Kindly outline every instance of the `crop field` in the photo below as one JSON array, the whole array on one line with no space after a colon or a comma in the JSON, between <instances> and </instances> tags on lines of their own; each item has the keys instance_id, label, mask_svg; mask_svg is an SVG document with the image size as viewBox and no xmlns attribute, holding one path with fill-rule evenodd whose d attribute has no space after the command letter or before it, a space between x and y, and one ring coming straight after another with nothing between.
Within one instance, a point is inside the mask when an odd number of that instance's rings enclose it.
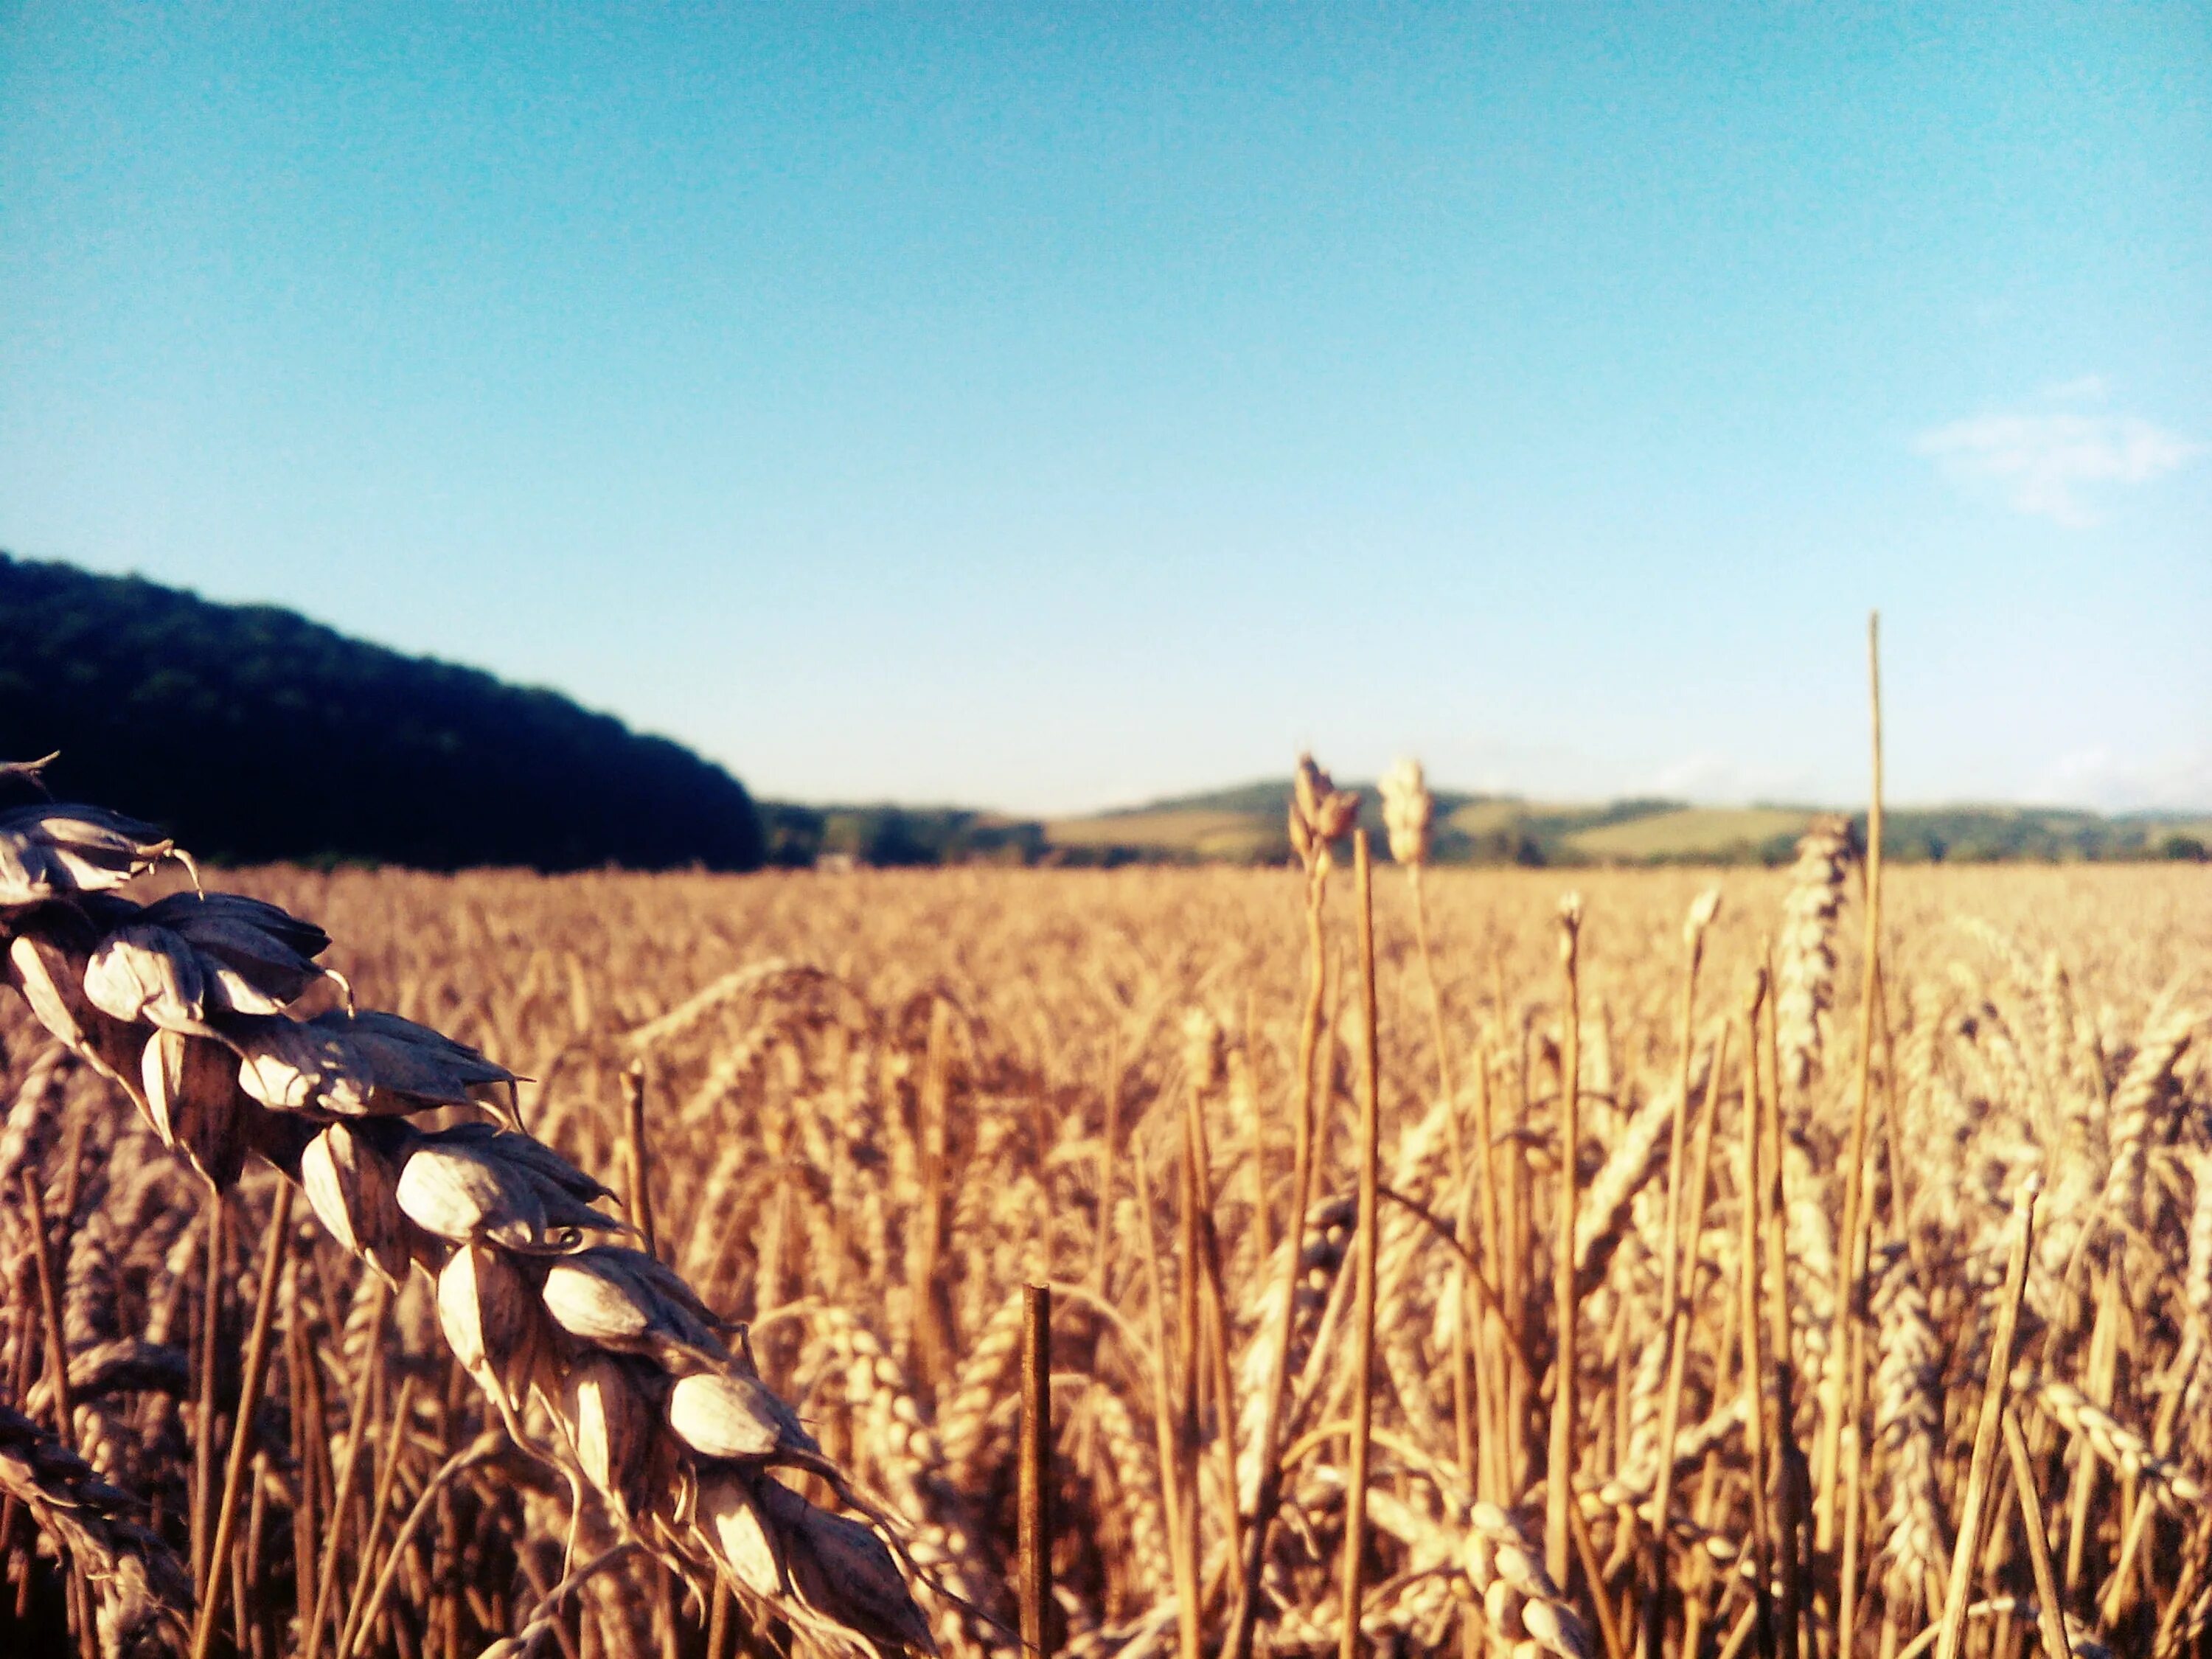
<instances>
[{"instance_id":1,"label":"crop field","mask_svg":"<svg viewBox=\"0 0 2212 1659\"><path fill-rule=\"evenodd\" d=\"M1048 836L1054 845L1070 847L1134 845L1176 848L1203 857L1248 858L1276 829L1271 824L1255 825L1249 815L1223 811L1173 810L1056 821L1048 825Z\"/></svg>"},{"instance_id":2,"label":"crop field","mask_svg":"<svg viewBox=\"0 0 2212 1659\"><path fill-rule=\"evenodd\" d=\"M692 876L203 871L205 890L263 899L313 927L208 899L150 842L0 817L0 928L16 994L0 993L0 1651L448 1656L1018 1652L1024 1286L1050 1289L1049 1430L1041 1439L1051 1587L1042 1644L1084 1656L1297 1653L1961 1655L2202 1652L2212 1600L2212 885L2197 866L1894 868L1879 876L1879 974L1867 973L1868 863L1839 831L1816 823L1794 870L1366 871L1346 839L1301 869L967 870Z\"/></svg>"},{"instance_id":3,"label":"crop field","mask_svg":"<svg viewBox=\"0 0 2212 1659\"><path fill-rule=\"evenodd\" d=\"M1753 848L1775 836L1796 836L1806 829L1809 814L1778 809L1734 809L1686 808L1629 821L1578 831L1568 837L1569 846L1592 857L1663 855L1676 858L1721 858L1738 848Z\"/></svg>"}]
</instances>

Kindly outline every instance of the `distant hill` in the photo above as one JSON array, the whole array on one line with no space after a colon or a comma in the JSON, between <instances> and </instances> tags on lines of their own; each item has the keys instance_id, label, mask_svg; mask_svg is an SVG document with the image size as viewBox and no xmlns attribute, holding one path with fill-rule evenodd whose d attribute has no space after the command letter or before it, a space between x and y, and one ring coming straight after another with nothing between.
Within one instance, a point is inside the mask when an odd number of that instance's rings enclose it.
<instances>
[{"instance_id":1,"label":"distant hill","mask_svg":"<svg viewBox=\"0 0 2212 1659\"><path fill-rule=\"evenodd\" d=\"M491 863L559 870L593 866L751 868L763 861L762 824L745 789L724 770L665 738L642 736L550 690L511 686L483 672L370 646L273 606L219 605L134 577L112 578L0 555L0 760L63 753L47 777L58 795L103 803L159 823L199 855L228 861L357 860L443 869Z\"/></svg>"},{"instance_id":2,"label":"distant hill","mask_svg":"<svg viewBox=\"0 0 2212 1659\"><path fill-rule=\"evenodd\" d=\"M1796 840L1822 809L1790 804L1714 808L1664 798L1571 804L1437 790L1433 846L1437 862L1546 866L1670 863L1777 863L1790 858ZM1893 809L1885 817L1886 853L1900 860L2118 860L2203 856L2212 825L2184 815L2107 816L2068 809L1966 805L1938 809ZM1289 856L1285 820L1291 788L1286 778L1155 801L1130 808L1047 822L1041 827L1048 846L1091 862L1140 860L1276 862ZM1363 821L1376 831L1376 851L1384 856L1379 798L1370 785L1349 785L1363 796ZM1863 840L1863 813L1855 822Z\"/></svg>"},{"instance_id":3,"label":"distant hill","mask_svg":"<svg viewBox=\"0 0 2212 1659\"><path fill-rule=\"evenodd\" d=\"M1048 853L1044 828L1039 823L966 809L879 805L819 806L769 801L761 806L767 827L767 861L778 866L805 868L830 859L882 868L965 863L1030 864L1043 861Z\"/></svg>"},{"instance_id":4,"label":"distant hill","mask_svg":"<svg viewBox=\"0 0 2212 1659\"><path fill-rule=\"evenodd\" d=\"M804 866L827 860L884 866L943 864L1279 863L1287 859L1288 775L1085 816L1038 821L962 808L755 803L729 774L670 741L639 734L552 691L511 686L483 672L369 646L276 607L221 605L136 578L112 578L0 555L0 760L63 752L48 777L61 795L106 803L163 825L198 854L221 860L365 860L441 869L494 863L544 869ZM1440 863L1548 865L1783 862L1819 808L1787 803L1716 808L1668 799L1568 803L1438 790L1433 854ZM2069 809L1962 806L1889 813L1886 851L1899 860L2093 860L2203 857L2212 829L2203 815L2106 816ZM1362 784L1363 813L1382 856L1379 799Z\"/></svg>"}]
</instances>

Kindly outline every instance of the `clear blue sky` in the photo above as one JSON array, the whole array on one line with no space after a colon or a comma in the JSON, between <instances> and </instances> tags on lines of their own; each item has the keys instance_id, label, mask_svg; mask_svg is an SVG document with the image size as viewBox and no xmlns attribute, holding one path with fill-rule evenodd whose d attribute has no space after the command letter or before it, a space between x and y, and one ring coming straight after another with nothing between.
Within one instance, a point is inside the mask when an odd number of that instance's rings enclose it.
<instances>
[{"instance_id":1,"label":"clear blue sky","mask_svg":"<svg viewBox=\"0 0 2212 1659\"><path fill-rule=\"evenodd\" d=\"M1083 808L1281 771L1303 743L1344 775L1418 753L1440 782L1579 796L1662 788L1718 800L1863 792L1863 614L1884 610L1893 797L2212 805L2212 20L2202 6L1948 8L966 8L220 7L0 3L0 548L293 606L356 633L558 688L710 752L766 794Z\"/></svg>"}]
</instances>

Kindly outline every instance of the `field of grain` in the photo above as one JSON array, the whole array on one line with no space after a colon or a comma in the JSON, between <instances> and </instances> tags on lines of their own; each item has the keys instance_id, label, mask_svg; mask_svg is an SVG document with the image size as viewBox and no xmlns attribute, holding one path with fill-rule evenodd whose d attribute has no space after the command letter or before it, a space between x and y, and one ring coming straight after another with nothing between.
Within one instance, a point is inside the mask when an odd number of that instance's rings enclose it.
<instances>
[{"instance_id":1,"label":"field of grain","mask_svg":"<svg viewBox=\"0 0 2212 1659\"><path fill-rule=\"evenodd\" d=\"M1195 858L1249 860L1277 831L1275 824L1255 822L1250 813L1191 809L1119 813L1094 817L1059 819L1047 824L1047 836L1053 846L1078 848L1140 848L1185 853Z\"/></svg>"},{"instance_id":2,"label":"field of grain","mask_svg":"<svg viewBox=\"0 0 2212 1659\"><path fill-rule=\"evenodd\" d=\"M479 1050L524 1078L513 1111L618 1199L438 1132L503 1092L452 1058L392 1061L347 1103L341 1066L301 1064L313 1087L240 1091L230 1059L297 1032L113 942L144 925L112 890L82 896L0 859L9 976L46 1004L0 994L0 1651L393 1655L407 1658L1018 1649L1017 1481L1023 1286L1052 1289L1047 1644L1125 1655L1360 1650L1622 1656L2202 1651L2212 1586L2212 885L2190 866L1893 870L1882 878L1880 978L1863 1003L1863 862L1832 839L1793 871L1376 872L1370 1054L1357 884L1340 842L1334 869L857 872L739 877L211 872L210 887L256 895L328 930L331 967L362 1009L390 1010ZM88 857L76 884L118 890L137 902L190 890L173 866ZM343 1008L343 988L304 981L291 1015Z\"/></svg>"},{"instance_id":3,"label":"field of grain","mask_svg":"<svg viewBox=\"0 0 2212 1659\"><path fill-rule=\"evenodd\" d=\"M1594 859L1664 858L1718 860L1750 853L1771 837L1797 835L1806 828L1810 814L1783 809L1747 808L1729 809L1686 808L1573 832L1566 840L1572 848Z\"/></svg>"}]
</instances>

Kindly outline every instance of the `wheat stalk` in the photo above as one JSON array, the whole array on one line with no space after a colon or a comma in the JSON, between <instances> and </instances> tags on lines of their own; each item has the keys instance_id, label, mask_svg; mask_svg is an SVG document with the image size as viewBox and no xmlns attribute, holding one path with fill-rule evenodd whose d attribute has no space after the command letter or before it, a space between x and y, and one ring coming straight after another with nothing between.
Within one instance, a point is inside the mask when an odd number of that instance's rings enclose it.
<instances>
[{"instance_id":1,"label":"wheat stalk","mask_svg":"<svg viewBox=\"0 0 2212 1659\"><path fill-rule=\"evenodd\" d=\"M717 1562L739 1589L830 1635L895 1647L928 1648L929 1634L891 1554L874 1531L820 1510L774 1477L779 1468L815 1474L854 1503L842 1475L687 1285L647 1254L597 1242L625 1229L595 1206L609 1190L514 1125L514 1075L466 1046L399 1016L342 1006L301 1016L295 1005L327 974L313 963L330 942L322 931L262 902L194 890L137 906L118 891L174 850L142 825L94 809L39 808L0 819L0 917L13 979L47 1030L129 1091L157 1133L219 1183L234 1177L248 1149L296 1176L333 1237L392 1281L419 1266L436 1279L439 1322L455 1355L495 1407L517 1444L550 1453L588 1479L623 1525L678 1570ZM418 1129L410 1115L471 1106L507 1121ZM521 1419L532 1401L548 1410L560 1433L556 1447L532 1437ZM240 1468L235 1453L211 1571L221 1571ZM198 1649L206 1652L214 1613L203 1611ZM136 1049L137 1079L118 1062Z\"/></svg>"},{"instance_id":2,"label":"wheat stalk","mask_svg":"<svg viewBox=\"0 0 2212 1659\"><path fill-rule=\"evenodd\" d=\"M1537 1653L1570 1617L1587 1652L1750 1650L1760 1597L1787 1606L1788 1441L1815 1423L1767 1407L1786 1368L1838 1402L1830 1546L1801 1556L1803 1624L1820 1652L1925 1651L1994 1348L2012 1200L2033 1171L2045 1178L2012 1399L1987 1468L1965 1628L2088 1648L2053 1606L2094 1607L2113 1650L2175 1652L2212 1605L2201 1490L2212 1442L2190 1403L2207 1386L2212 1071L2199 1042L2204 903L2187 870L1899 870L1885 876L1878 992L1832 974L1820 1015L1867 1031L1864 1135L1832 1033L1806 1087L1792 1087L1778 1022L1756 1023L1755 1084L1738 1088L1738 1012L1701 1030L1680 939L1687 878L1589 871L1571 1062L1551 877L1448 870L1407 842L1407 898L1375 914L1379 1153L1371 1376L1358 1365L1355 1119L1366 1048L1347 921L1315 911L1334 789L1314 769L1296 899L1267 872L862 872L836 879L255 872L224 878L271 909L174 882L106 815L8 816L9 888L0 962L76 1047L11 999L0 1007L0 1394L68 1436L101 1479L143 1498L111 1511L181 1556L198 1514L210 1596L170 1586L166 1642L204 1607L245 1659L343 1652L459 1659L485 1644L572 1659L902 1644L922 1632L842 1614L836 1594L911 1555L932 1639L948 1659L1011 1650L1012 1378L1000 1333L1025 1278L1054 1284L1059 1595L1067 1650L1102 1658L1231 1648L1252 1560L1251 1640L1271 1650ZM48 1519L6 1494L0 1642L100 1641L101 1583ZM1577 1305L1565 1456L1552 1461L1563 1096L1572 1077L1582 1152L1571 1226ZM1556 1467L1567 1489L1566 1577L1507 1581L1474 1544L1474 1499L1519 1507L1487 1547L1534 1556ZM1748 871L1701 939L1709 973L1756 970L1755 918L1790 880ZM267 1389L249 1437L227 1428L268 1286ZM216 1297L202 1294L211 1233L195 1168L228 1181ZM1367 1502L1358 1613L1342 1611L1353 1492ZM323 1215L270 1236L287 1169ZM1346 1455L1365 1388L1371 1479ZM1756 1159L1710 1157L1720 1134L1756 1128ZM585 1172L619 1169L636 1202L612 1204ZM1264 1465L1279 1493L1267 1528L1249 1526ZM2031 1508L2057 1531L2040 1565L2023 1532ZM815 1528L770 1483L859 1531ZM1261 1447L1280 1354L1277 1446ZM1754 1505L1779 1546L1760 1572ZM49 1242L49 1320L33 1243ZM89 890L51 890L77 859ZM1157 1269L1161 1335L1143 1331Z\"/></svg>"}]
</instances>

